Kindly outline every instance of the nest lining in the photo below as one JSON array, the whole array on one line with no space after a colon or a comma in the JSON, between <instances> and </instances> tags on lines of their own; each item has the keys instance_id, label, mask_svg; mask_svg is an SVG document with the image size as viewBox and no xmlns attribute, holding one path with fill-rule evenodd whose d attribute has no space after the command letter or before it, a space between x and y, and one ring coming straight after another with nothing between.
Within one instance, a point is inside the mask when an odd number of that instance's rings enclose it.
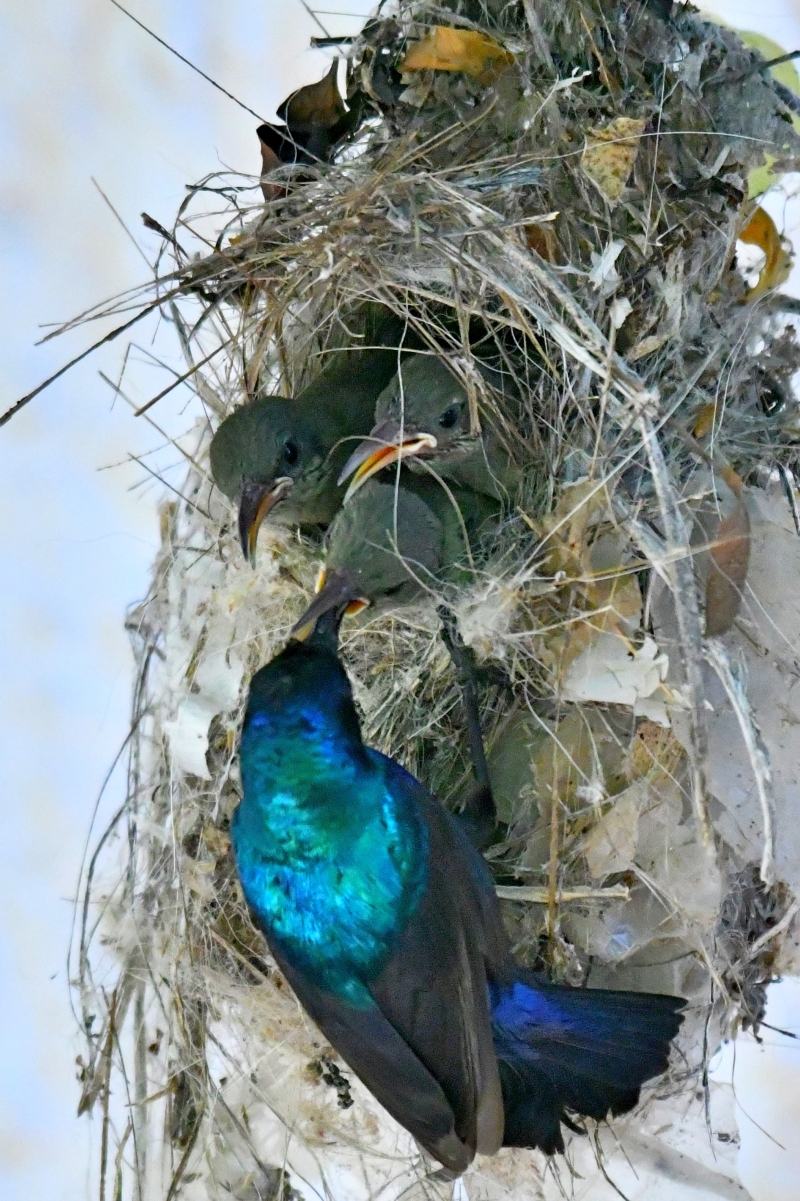
<instances>
[{"instance_id":1,"label":"nest lining","mask_svg":"<svg viewBox=\"0 0 800 1201\"><path fill-rule=\"evenodd\" d=\"M104 838L88 881L78 965L87 1045L83 1107L102 1109L104 1178L140 1196L287 1198L305 1182L368 1197L434 1189L411 1145L354 1080L342 1085L329 1050L283 984L243 906L226 830L239 796L235 749L248 677L280 648L307 601L323 551L319 541L275 526L262 539L258 571L241 562L232 509L208 479L208 440L219 419L259 387L294 394L319 371L330 351L358 336L357 307L367 299L394 309L464 379L478 420L493 420L524 467L524 482L467 588L448 588L401 612L367 613L346 629L343 650L369 743L404 763L447 803L456 804L469 770L458 689L438 632L435 604L451 605L481 667L484 724L506 836L489 854L499 884L518 891L505 907L517 954L565 981L680 992L691 1004L674 1070L619 1129L659 1130L673 1096L690 1097L720 1037L741 1022L757 1024L792 914L790 865L776 858L763 824L777 804L765 776L761 808L734 813L706 788L710 736L703 716L709 676L698 516L704 505L718 521L738 512L730 478L762 495L761 553L774 553L773 526L787 532L780 494L761 487L777 463L790 484L798 450L791 382L799 351L775 294L752 300L735 264L736 241L750 212L746 182L768 153L789 168L799 156L786 99L735 36L682 9L666 20L647 6L561 2L542 12L537 5L405 5L370 25L351 49L350 89L367 95L365 120L328 163L279 168L264 179L264 204L253 181L210 178L192 192L166 245L176 257L155 292L175 322L205 414L181 443L189 465L180 500L162 506L162 544L148 598L128 616L138 660L128 802ZM488 84L461 73L421 71L390 89L384 67L436 24L483 30L502 43L514 61ZM507 1151L469 1175L469 1196L550 1196L556 1178L535 1153ZM716 644L717 677L738 688L736 633ZM475 369L476 357L500 369L521 401L511 408ZM758 713L741 702L738 726L759 749ZM129 1081L131 1116L114 1112L114 1080ZM215 247L190 258L179 246L189 230L209 242ZM573 1141L568 1164L606 1154L600 1133L592 1151ZM224 196L223 210L199 211L210 191ZM709 434L692 438L704 410L712 414Z\"/></svg>"}]
</instances>

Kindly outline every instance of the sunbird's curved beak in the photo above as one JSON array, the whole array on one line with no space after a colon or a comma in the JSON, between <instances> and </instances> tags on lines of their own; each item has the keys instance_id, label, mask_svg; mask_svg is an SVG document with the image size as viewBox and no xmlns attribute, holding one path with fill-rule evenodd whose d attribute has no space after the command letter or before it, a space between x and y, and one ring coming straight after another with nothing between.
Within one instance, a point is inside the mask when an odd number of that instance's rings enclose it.
<instances>
[{"instance_id":1,"label":"sunbird's curved beak","mask_svg":"<svg viewBox=\"0 0 800 1201\"><path fill-rule=\"evenodd\" d=\"M369 601L359 594L358 583L354 574L346 570L327 572L323 569L320 573L316 586L316 597L290 632L293 637L301 641L306 639L322 616L332 611L337 611L342 617L346 614L353 615L369 605Z\"/></svg>"},{"instance_id":2,"label":"sunbird's curved beak","mask_svg":"<svg viewBox=\"0 0 800 1201\"><path fill-rule=\"evenodd\" d=\"M245 481L242 488L239 504L238 523L240 541L245 558L250 562L251 566L255 566L257 537L262 522L272 508L288 494L292 487L293 481L288 477L280 477L271 482Z\"/></svg>"},{"instance_id":3,"label":"sunbird's curved beak","mask_svg":"<svg viewBox=\"0 0 800 1201\"><path fill-rule=\"evenodd\" d=\"M403 459L434 450L437 446L437 438L428 432L403 429L401 439L401 425L393 417L375 426L368 437L359 443L339 476L338 483L342 484L353 476L344 497L345 504L369 478L384 468Z\"/></svg>"}]
</instances>

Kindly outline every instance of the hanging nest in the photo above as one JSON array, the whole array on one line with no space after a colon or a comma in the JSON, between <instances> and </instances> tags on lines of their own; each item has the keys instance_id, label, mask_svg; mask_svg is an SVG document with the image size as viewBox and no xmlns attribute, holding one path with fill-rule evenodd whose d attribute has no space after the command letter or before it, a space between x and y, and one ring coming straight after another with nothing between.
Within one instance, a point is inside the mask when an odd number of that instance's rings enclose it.
<instances>
[{"instance_id":1,"label":"hanging nest","mask_svg":"<svg viewBox=\"0 0 800 1201\"><path fill-rule=\"evenodd\" d=\"M799 604L786 584L800 569L794 490L800 420L790 380L800 361L788 300L777 292L790 260L773 224L751 196L755 183L800 165L794 98L734 33L704 22L692 9L624 2L461 2L384 8L348 49L346 105L331 75L285 103L282 125L260 127L264 172L260 180L212 176L192 191L164 245L163 271L150 298L174 322L204 414L181 442L189 467L179 496L161 507L162 545L147 598L128 615L137 661L128 800L100 841L86 883L77 972L86 1040L82 1108L101 1111L104 1196L260 1199L418 1195L436 1188L413 1146L326 1046L285 985L243 904L227 830L240 795L236 743L250 675L280 649L311 595L323 542L277 526L263 530L257 571L242 561L234 510L209 479L208 442L220 419L259 390L295 394L322 369L331 350L359 339L358 307L368 300L395 310L467 385L474 423L492 419L524 472L492 547L475 562L472 583L390 613L366 613L344 627L343 649L368 743L402 762L450 806L458 804L470 770L457 679L438 632L436 604L449 604L479 667L483 721L504 836L488 853L518 957L569 983L676 992L688 998L688 1013L671 1074L652 1087L638 1112L614 1126L641 1178L667 1170L695 1127L686 1180L736 1176L733 1160L705 1145L704 1106L730 1131L704 1073L720 1039L762 1018L766 984L780 972L800 881L800 840L785 806L796 777L793 694L800 658ZM567 1170L532 1152L507 1150L467 1174L469 1197L554 1197ZM586 1176L607 1171L615 1142L601 1129L570 1143L566 1163ZM762 249L760 275L738 269L738 238ZM510 385L498 396L475 362L491 362Z\"/></svg>"}]
</instances>

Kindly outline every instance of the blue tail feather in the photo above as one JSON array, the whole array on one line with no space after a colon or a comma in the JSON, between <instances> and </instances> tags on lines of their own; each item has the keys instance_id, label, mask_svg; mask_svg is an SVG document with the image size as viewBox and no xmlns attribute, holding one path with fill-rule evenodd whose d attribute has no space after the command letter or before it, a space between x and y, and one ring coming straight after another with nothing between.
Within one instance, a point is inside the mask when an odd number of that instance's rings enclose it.
<instances>
[{"instance_id":1,"label":"blue tail feather","mask_svg":"<svg viewBox=\"0 0 800 1201\"><path fill-rule=\"evenodd\" d=\"M504 1145L537 1147L550 1154L565 1150L560 1124L576 1129L569 1114L600 1118L629 1111L638 1102L641 1084L666 1070L672 1040L681 1025L683 1000L664 995L570 988L554 985L519 967L512 982L490 985L494 1039L500 1068L506 1118Z\"/></svg>"}]
</instances>

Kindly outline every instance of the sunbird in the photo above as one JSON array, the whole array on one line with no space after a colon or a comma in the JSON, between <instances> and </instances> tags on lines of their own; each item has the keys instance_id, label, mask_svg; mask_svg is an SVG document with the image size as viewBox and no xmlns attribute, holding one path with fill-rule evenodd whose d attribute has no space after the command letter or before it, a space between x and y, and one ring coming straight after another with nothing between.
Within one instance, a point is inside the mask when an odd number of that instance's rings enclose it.
<instances>
[{"instance_id":1,"label":"sunbird","mask_svg":"<svg viewBox=\"0 0 800 1201\"><path fill-rule=\"evenodd\" d=\"M377 305L367 305L357 317L364 332L359 344L333 351L327 366L296 398L262 394L237 409L220 424L209 449L212 475L221 491L238 503L238 524L243 553L254 562L259 528L267 515L282 524L306 526L328 525L343 502L344 490L336 481L355 439L361 437L372 421L377 396L397 371L401 343L414 344L402 319Z\"/></svg>"},{"instance_id":2,"label":"sunbird","mask_svg":"<svg viewBox=\"0 0 800 1201\"><path fill-rule=\"evenodd\" d=\"M242 800L232 819L232 840L243 893L281 971L322 1033L381 1104L449 1174L462 1174L477 1153L494 1154L502 1146L538 1147L548 1154L565 1150L561 1124L576 1130L575 1117L603 1118L628 1111L637 1103L642 1084L665 1070L684 1002L672 996L561 987L522 967L512 957L492 879L483 860L457 822L418 781L393 760L364 745L349 681L338 657L337 638L344 604L324 613L305 642L295 641L252 678L240 746Z\"/></svg>"},{"instance_id":3,"label":"sunbird","mask_svg":"<svg viewBox=\"0 0 800 1201\"><path fill-rule=\"evenodd\" d=\"M322 613L344 602L353 610L368 604L398 606L418 599L428 591L434 591L447 582L469 581L469 557L480 539L498 523L500 507L489 498L462 488L444 488L428 476L412 476L403 470L399 480L385 483L373 479L337 514L327 533L325 566L318 580L318 595L295 626L295 632L311 625Z\"/></svg>"},{"instance_id":4,"label":"sunbird","mask_svg":"<svg viewBox=\"0 0 800 1201\"><path fill-rule=\"evenodd\" d=\"M413 476L403 470L395 484L370 480L355 499L339 511L328 532L326 563L318 578L318 594L293 629L298 636L309 630L321 615L339 608L353 614L368 605L399 607L452 583L469 582L471 551L496 527L501 507L489 497L463 489L446 487L427 476ZM486 763L477 696L477 680L470 654L461 642L452 614L443 605L439 610L445 642L458 677L462 694L474 784L463 800L460 816L477 847L487 847L496 834L496 811Z\"/></svg>"},{"instance_id":5,"label":"sunbird","mask_svg":"<svg viewBox=\"0 0 800 1201\"><path fill-rule=\"evenodd\" d=\"M488 425L480 431L473 428L467 391L442 357L418 352L408 357L377 399L371 433L352 451L339 476L340 483L350 482L345 498L346 503L369 478L400 460L415 470L420 459L428 460L437 473L454 484L500 500L509 499L519 482L519 470L497 430ZM499 387L503 384L500 374L484 365L481 372Z\"/></svg>"}]
</instances>

